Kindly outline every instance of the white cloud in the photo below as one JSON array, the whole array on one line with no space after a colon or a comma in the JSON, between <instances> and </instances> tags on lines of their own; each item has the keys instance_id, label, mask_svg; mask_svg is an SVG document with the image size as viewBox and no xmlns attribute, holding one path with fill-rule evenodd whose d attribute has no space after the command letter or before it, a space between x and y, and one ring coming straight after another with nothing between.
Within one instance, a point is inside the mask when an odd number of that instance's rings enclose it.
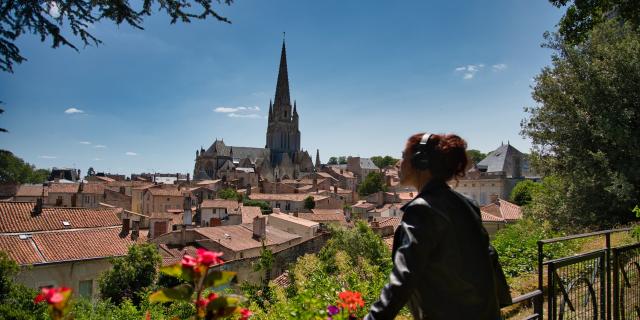
<instances>
[{"instance_id":1,"label":"white cloud","mask_svg":"<svg viewBox=\"0 0 640 320\"><path fill-rule=\"evenodd\" d=\"M85 145L89 145L92 143L88 141L81 141L78 143Z\"/></svg>"},{"instance_id":2,"label":"white cloud","mask_svg":"<svg viewBox=\"0 0 640 320\"><path fill-rule=\"evenodd\" d=\"M108 147L104 145L102 145L98 144L100 145L95 145L94 148L101 149L105 149Z\"/></svg>"},{"instance_id":3,"label":"white cloud","mask_svg":"<svg viewBox=\"0 0 640 320\"><path fill-rule=\"evenodd\" d=\"M496 64L492 66L492 69L495 71L503 71L509 67L505 64L501 63L502 64Z\"/></svg>"},{"instance_id":4,"label":"white cloud","mask_svg":"<svg viewBox=\"0 0 640 320\"><path fill-rule=\"evenodd\" d=\"M247 112L256 112L261 110L258 106L249 107L245 107L239 106L241 107L218 107L214 109L214 112L221 113L226 113Z\"/></svg>"},{"instance_id":5,"label":"white cloud","mask_svg":"<svg viewBox=\"0 0 640 320\"><path fill-rule=\"evenodd\" d=\"M486 66L483 64L476 64L478 65L474 65L460 66L455 68L455 72L462 73L463 77L463 79L468 80L473 78L477 72L478 72L483 68Z\"/></svg>"},{"instance_id":6,"label":"white cloud","mask_svg":"<svg viewBox=\"0 0 640 320\"><path fill-rule=\"evenodd\" d=\"M84 111L80 109L75 108L71 107L73 108L69 108L64 111L64 113L68 114L83 113L84 113Z\"/></svg>"},{"instance_id":7,"label":"white cloud","mask_svg":"<svg viewBox=\"0 0 640 320\"><path fill-rule=\"evenodd\" d=\"M60 15L59 7L57 3L54 1L48 3L49 5L49 9L48 13L54 18L58 18Z\"/></svg>"},{"instance_id":8,"label":"white cloud","mask_svg":"<svg viewBox=\"0 0 640 320\"><path fill-rule=\"evenodd\" d=\"M43 155L39 156L39 158L44 159L55 159L58 157L54 156L46 155Z\"/></svg>"},{"instance_id":9,"label":"white cloud","mask_svg":"<svg viewBox=\"0 0 640 320\"><path fill-rule=\"evenodd\" d=\"M237 118L263 118L258 114L242 114L234 113L230 113L229 112L228 117Z\"/></svg>"},{"instance_id":10,"label":"white cloud","mask_svg":"<svg viewBox=\"0 0 640 320\"><path fill-rule=\"evenodd\" d=\"M125 153L125 155L130 156L137 156L138 154L134 152L129 151Z\"/></svg>"}]
</instances>

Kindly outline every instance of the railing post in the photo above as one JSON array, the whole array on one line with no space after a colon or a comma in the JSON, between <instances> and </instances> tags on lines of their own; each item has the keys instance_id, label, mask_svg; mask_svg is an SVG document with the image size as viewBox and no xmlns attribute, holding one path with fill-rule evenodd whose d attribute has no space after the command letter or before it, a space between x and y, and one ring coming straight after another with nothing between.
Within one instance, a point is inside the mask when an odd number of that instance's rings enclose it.
<instances>
[{"instance_id":1,"label":"railing post","mask_svg":"<svg viewBox=\"0 0 640 320\"><path fill-rule=\"evenodd\" d=\"M547 303L548 307L548 318L549 320L553 320L555 315L554 309L556 308L554 307L555 301L555 286L553 273L554 271L554 266L553 262L550 262L547 266L548 276L547 280L548 290L548 299Z\"/></svg>"},{"instance_id":2,"label":"railing post","mask_svg":"<svg viewBox=\"0 0 640 320\"><path fill-rule=\"evenodd\" d=\"M541 241L537 241L538 253L538 288L542 294L536 298L534 302L535 302L534 308L534 312L538 314L541 320L544 318L543 311L544 298L543 289L543 246L545 244Z\"/></svg>"},{"instance_id":3,"label":"railing post","mask_svg":"<svg viewBox=\"0 0 640 320\"><path fill-rule=\"evenodd\" d=\"M613 319L616 320L620 319L619 311L620 307L619 300L619 266L618 255L616 249L613 252L613 299L612 303L613 313Z\"/></svg>"},{"instance_id":4,"label":"railing post","mask_svg":"<svg viewBox=\"0 0 640 320\"><path fill-rule=\"evenodd\" d=\"M612 306L611 299L612 297L611 292L611 257L610 253L611 249L611 233L609 232L605 234L606 256L605 255L606 261L606 319L611 320L611 304Z\"/></svg>"}]
</instances>

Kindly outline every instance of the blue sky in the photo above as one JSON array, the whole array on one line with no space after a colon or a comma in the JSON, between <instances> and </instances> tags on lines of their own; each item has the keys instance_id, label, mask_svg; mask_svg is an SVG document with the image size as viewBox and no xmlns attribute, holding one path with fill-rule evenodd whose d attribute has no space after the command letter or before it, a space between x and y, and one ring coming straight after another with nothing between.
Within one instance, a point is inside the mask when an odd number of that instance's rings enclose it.
<instances>
[{"instance_id":1,"label":"blue sky","mask_svg":"<svg viewBox=\"0 0 640 320\"><path fill-rule=\"evenodd\" d=\"M0 73L0 100L4 101L5 113L0 116L0 125L11 132L0 136L0 148L9 150L38 167L66 166L127 174L140 171L192 172L196 149L207 147L218 137L230 145L264 147L268 104L274 95L283 30L286 34L291 97L297 100L303 147L313 155L318 148L323 162L333 155L399 155L407 136L420 131L459 133L471 147L487 152L508 141L525 153L531 145L519 135L521 120L526 116L522 107L534 105L530 95L533 77L550 61L550 50L541 48L543 31L552 31L563 12L544 1L511 0L489 1L274 1L238 0L231 6L219 6L219 12L234 22L226 24L211 20L171 25L167 16L157 14L146 19L144 31L103 22L90 28L104 44L75 51L68 48L51 49L49 43L41 43L36 36L24 36L17 42L28 61L15 67L14 74Z\"/></svg>"}]
</instances>

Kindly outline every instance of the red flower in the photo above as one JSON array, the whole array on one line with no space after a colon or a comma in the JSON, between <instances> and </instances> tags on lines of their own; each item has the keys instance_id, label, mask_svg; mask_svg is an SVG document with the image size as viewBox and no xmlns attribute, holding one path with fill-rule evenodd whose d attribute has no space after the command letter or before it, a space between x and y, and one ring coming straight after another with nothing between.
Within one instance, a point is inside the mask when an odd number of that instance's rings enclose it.
<instances>
[{"instance_id":1,"label":"red flower","mask_svg":"<svg viewBox=\"0 0 640 320\"><path fill-rule=\"evenodd\" d=\"M349 311L356 311L360 307L364 307L364 302L362 298L361 293L357 292L348 291L344 291L339 294L339 299L342 301L339 303L340 307Z\"/></svg>"},{"instance_id":2,"label":"red flower","mask_svg":"<svg viewBox=\"0 0 640 320\"><path fill-rule=\"evenodd\" d=\"M45 301L49 304L57 304L65 301L65 296L69 296L62 294L72 289L64 287L60 288L42 288L41 293L37 295L34 299L34 303L39 303Z\"/></svg>"},{"instance_id":3,"label":"red flower","mask_svg":"<svg viewBox=\"0 0 640 320\"><path fill-rule=\"evenodd\" d=\"M200 307L206 307L209 303L219 297L218 296L216 293L211 293L206 297L208 298L200 298L196 303L197 306Z\"/></svg>"},{"instance_id":4,"label":"red flower","mask_svg":"<svg viewBox=\"0 0 640 320\"><path fill-rule=\"evenodd\" d=\"M251 318L252 313L249 309L243 308L240 310L241 320L245 320L249 319L250 316Z\"/></svg>"},{"instance_id":5,"label":"red flower","mask_svg":"<svg viewBox=\"0 0 640 320\"><path fill-rule=\"evenodd\" d=\"M208 267L212 265L216 265L225 262L219 257L223 255L223 253L221 252L217 252L209 251L205 249L201 248L197 248L197 261L198 263Z\"/></svg>"},{"instance_id":6,"label":"red flower","mask_svg":"<svg viewBox=\"0 0 640 320\"><path fill-rule=\"evenodd\" d=\"M181 264L183 267L192 268L196 266L197 262L196 258L192 257L188 255L184 255L182 259Z\"/></svg>"}]
</instances>

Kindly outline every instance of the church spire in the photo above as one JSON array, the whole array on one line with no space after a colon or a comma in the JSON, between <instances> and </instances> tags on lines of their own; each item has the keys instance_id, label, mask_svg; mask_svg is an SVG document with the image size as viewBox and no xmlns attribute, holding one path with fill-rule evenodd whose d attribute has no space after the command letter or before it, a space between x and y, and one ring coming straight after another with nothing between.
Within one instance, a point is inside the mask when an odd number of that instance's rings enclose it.
<instances>
[{"instance_id":1,"label":"church spire","mask_svg":"<svg viewBox=\"0 0 640 320\"><path fill-rule=\"evenodd\" d=\"M315 162L315 166L316 168L320 168L321 164L320 162L319 149L317 149Z\"/></svg>"},{"instance_id":2,"label":"church spire","mask_svg":"<svg viewBox=\"0 0 640 320\"><path fill-rule=\"evenodd\" d=\"M275 99L274 103L277 108L284 105L290 105L290 98L289 89L288 74L286 58L286 49L284 39L283 40L280 63L276 90Z\"/></svg>"}]
</instances>

